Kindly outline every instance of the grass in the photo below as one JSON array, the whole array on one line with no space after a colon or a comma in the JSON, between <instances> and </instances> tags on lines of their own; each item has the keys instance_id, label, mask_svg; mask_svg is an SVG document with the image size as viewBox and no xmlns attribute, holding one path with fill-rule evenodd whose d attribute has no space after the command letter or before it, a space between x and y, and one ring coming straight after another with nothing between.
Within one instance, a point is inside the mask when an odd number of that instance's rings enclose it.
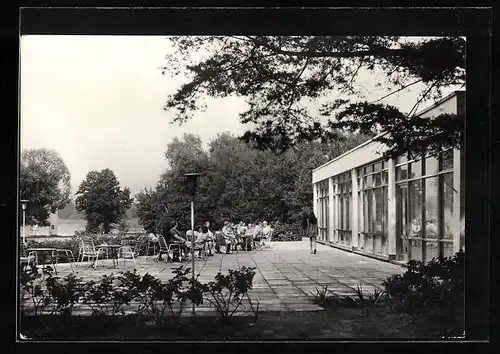
<instances>
[{"instance_id":1,"label":"grass","mask_svg":"<svg viewBox=\"0 0 500 354\"><path fill-rule=\"evenodd\" d=\"M442 319L432 318L413 319L406 315L392 313L385 308L375 308L365 312L350 308L339 308L312 312L261 312L257 322L251 317L234 317L229 325L222 324L219 318L212 316L200 316L194 319L187 317L177 327L170 321L157 325L148 319L133 316L115 317L74 316L67 319L54 316L28 316L23 318L21 323L22 333L29 338L36 339L65 340L210 340L232 340L319 339L336 339L371 338L375 339L408 338L440 338L444 336L458 336L462 333L459 328L452 328L454 320L444 324Z\"/></svg>"}]
</instances>

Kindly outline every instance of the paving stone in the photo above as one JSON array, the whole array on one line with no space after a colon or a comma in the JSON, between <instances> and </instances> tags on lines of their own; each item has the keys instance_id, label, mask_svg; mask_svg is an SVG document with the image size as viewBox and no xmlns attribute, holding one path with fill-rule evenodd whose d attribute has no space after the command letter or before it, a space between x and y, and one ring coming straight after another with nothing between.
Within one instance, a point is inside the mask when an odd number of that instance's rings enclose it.
<instances>
[{"instance_id":1,"label":"paving stone","mask_svg":"<svg viewBox=\"0 0 500 354\"><path fill-rule=\"evenodd\" d=\"M248 295L252 301L260 301L260 311L312 311L323 310L320 306L311 303L313 297L310 293L327 285L329 293L341 296L355 294L353 289L360 283L364 292L371 292L381 285L381 281L392 274L404 272L404 268L393 264L368 258L323 245L318 245L318 253L310 256L308 241L296 242L274 242L270 248L262 251L242 252L229 255L216 255L205 260L196 260L195 271L199 275L198 280L205 282L213 281L217 272L246 266L257 267L252 289ZM172 269L182 265L190 267L192 262L173 263L158 262L153 258L137 258L137 270L140 275L148 273L164 281L173 278ZM104 274L118 273L126 270L133 271L133 263L128 261L124 267L122 261L117 268L112 268L110 260L99 261L98 269L89 268L88 264L75 268L77 275L85 280L100 280ZM57 267L59 276L64 277L72 272L68 264L62 264ZM214 315L214 310L207 303L196 311L204 315ZM76 309L85 313L85 308L80 306ZM190 310L186 309L186 316L190 316Z\"/></svg>"}]
</instances>

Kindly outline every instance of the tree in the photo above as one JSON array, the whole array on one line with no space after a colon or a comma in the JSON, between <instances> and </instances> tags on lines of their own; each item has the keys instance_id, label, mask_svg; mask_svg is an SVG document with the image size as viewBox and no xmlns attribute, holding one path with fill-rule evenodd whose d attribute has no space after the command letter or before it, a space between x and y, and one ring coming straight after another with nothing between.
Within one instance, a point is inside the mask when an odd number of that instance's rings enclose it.
<instances>
[{"instance_id":1,"label":"tree","mask_svg":"<svg viewBox=\"0 0 500 354\"><path fill-rule=\"evenodd\" d=\"M283 151L301 141L330 141L336 138L337 129L373 134L381 129L390 134L376 139L388 145L387 155L396 156L405 151L421 153L424 148L430 152L448 147L459 147L465 117L445 114L431 119L418 119L415 114L420 103L427 98L440 99L444 88L456 85L465 85L465 39L458 37L427 38L415 43L400 37L349 36L343 37L313 36L275 36L271 37L245 36L181 36L170 39L177 49L174 54L167 56L167 64L162 69L163 75L167 72L173 75L185 74L190 79L166 100L165 110L176 109L174 121L182 124L191 117L193 112L205 108L203 97L223 97L234 95L246 97L249 109L240 113L241 123L253 123L255 128L246 132L241 139L255 142L262 149L270 148L276 151ZM378 85L387 84L392 94L419 83L423 88L410 112L400 112L398 108L379 103L385 96L374 102L362 101L356 79L361 71L385 73L385 82L379 80ZM330 119L323 123L310 101L321 102L320 114ZM199 50L209 53L207 57L195 61L192 53Z\"/></svg>"},{"instance_id":2,"label":"tree","mask_svg":"<svg viewBox=\"0 0 500 354\"><path fill-rule=\"evenodd\" d=\"M167 211L166 207L161 200L157 189L148 188L144 188L144 190L139 193L135 197L138 203L137 206L136 214L139 219L139 222L148 233L159 233L161 230L161 216Z\"/></svg>"},{"instance_id":3,"label":"tree","mask_svg":"<svg viewBox=\"0 0 500 354\"><path fill-rule=\"evenodd\" d=\"M108 234L111 229L112 224L120 222L125 215L127 210L131 205L133 200L130 197L130 191L128 187L121 189L119 182L111 169L104 169L100 171L92 171L88 173L85 180L80 184L75 202L77 210L84 213L87 221L87 230L91 232L97 232L101 226L105 234Z\"/></svg>"},{"instance_id":4,"label":"tree","mask_svg":"<svg viewBox=\"0 0 500 354\"><path fill-rule=\"evenodd\" d=\"M22 151L20 165L20 198L28 200L26 215L26 223L29 225L36 225L47 226L50 214L65 207L70 201L69 197L71 188L70 180L71 176L69 171L61 156L55 150L43 149L30 149Z\"/></svg>"},{"instance_id":5,"label":"tree","mask_svg":"<svg viewBox=\"0 0 500 354\"><path fill-rule=\"evenodd\" d=\"M157 221L156 225L159 230L174 221L178 222L181 228L190 228L190 197L186 189L184 174L193 172L206 171L208 167L208 158L207 154L203 149L202 143L200 137L190 134L184 134L183 139L174 138L172 142L167 145L167 150L164 157L168 160L169 169L161 175L160 180L156 188L157 199L155 209L158 213ZM196 200L196 220L203 220L207 216L206 212L208 207L204 192L203 179L202 177L197 193Z\"/></svg>"},{"instance_id":6,"label":"tree","mask_svg":"<svg viewBox=\"0 0 500 354\"><path fill-rule=\"evenodd\" d=\"M349 149L367 140L369 137L355 134L345 135L331 143L303 142L292 147L282 154L278 155L269 150L260 150L228 133L222 133L210 142L208 152L204 152L199 138L191 135L186 135L183 140L175 139L168 147L166 155L171 168L163 174L155 189L146 189L137 195L138 205L138 213L141 223L148 232L160 231L162 226L175 220L180 223L182 229L190 229L190 213L189 206L190 196L186 193L183 175L186 171L202 171L196 196L195 212L196 224L209 220L215 228L222 226L222 222L229 219L233 221L279 220L294 223L305 207L312 205L313 195L311 181L312 169L343 153Z\"/></svg>"}]
</instances>

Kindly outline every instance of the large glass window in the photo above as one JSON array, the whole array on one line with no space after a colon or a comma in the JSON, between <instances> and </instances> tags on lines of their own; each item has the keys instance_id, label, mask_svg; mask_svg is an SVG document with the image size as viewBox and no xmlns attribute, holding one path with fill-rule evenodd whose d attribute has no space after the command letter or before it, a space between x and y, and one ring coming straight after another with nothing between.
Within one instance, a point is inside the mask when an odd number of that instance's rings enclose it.
<instances>
[{"instance_id":1,"label":"large glass window","mask_svg":"<svg viewBox=\"0 0 500 354\"><path fill-rule=\"evenodd\" d=\"M443 236L442 234L443 242L443 257L453 257L453 229L454 207L453 203L454 199L453 180L453 173L447 173L442 175L441 179L442 187L441 186L443 205Z\"/></svg>"},{"instance_id":2,"label":"large glass window","mask_svg":"<svg viewBox=\"0 0 500 354\"><path fill-rule=\"evenodd\" d=\"M317 183L317 208L318 216L317 214L318 221L319 235L319 239L326 241L328 236L328 224L329 206L328 179L326 179Z\"/></svg>"},{"instance_id":3,"label":"large glass window","mask_svg":"<svg viewBox=\"0 0 500 354\"><path fill-rule=\"evenodd\" d=\"M336 226L334 238L334 242L344 245L350 246L352 242L351 229L351 220L352 188L352 184L351 171L339 175L334 178L334 190L336 194L334 199L336 204Z\"/></svg>"},{"instance_id":4,"label":"large glass window","mask_svg":"<svg viewBox=\"0 0 500 354\"><path fill-rule=\"evenodd\" d=\"M438 176L425 179L425 219L425 231L424 235L425 249L424 247L425 255L425 259L439 258L439 248L438 244L440 224L439 221L438 190Z\"/></svg>"},{"instance_id":5,"label":"large glass window","mask_svg":"<svg viewBox=\"0 0 500 354\"><path fill-rule=\"evenodd\" d=\"M363 250L372 253L383 255L387 255L388 219L388 189L387 191L388 178L387 163L384 161L380 161L364 166L358 169L358 178L363 182L359 184L360 201L363 203L358 207L363 210L363 222L359 227L359 247Z\"/></svg>"},{"instance_id":6,"label":"large glass window","mask_svg":"<svg viewBox=\"0 0 500 354\"><path fill-rule=\"evenodd\" d=\"M447 150L436 156L427 156L421 159L409 161L405 158L398 160L402 163L396 166L396 197L397 215L398 219L397 228L397 257L401 260L407 260L412 259L426 262L434 258L441 256L449 257L453 255L453 229L452 224L454 220L453 200L455 191L453 189L453 150ZM408 170L408 174L403 172Z\"/></svg>"}]
</instances>

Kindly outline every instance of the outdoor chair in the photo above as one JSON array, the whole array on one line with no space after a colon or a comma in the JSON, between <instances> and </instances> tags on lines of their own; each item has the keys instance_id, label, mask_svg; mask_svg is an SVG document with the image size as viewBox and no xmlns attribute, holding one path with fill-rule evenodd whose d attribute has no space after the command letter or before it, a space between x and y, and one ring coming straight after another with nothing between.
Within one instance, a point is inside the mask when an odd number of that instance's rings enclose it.
<instances>
[{"instance_id":1,"label":"outdoor chair","mask_svg":"<svg viewBox=\"0 0 500 354\"><path fill-rule=\"evenodd\" d=\"M190 252L189 252L191 255L191 248L194 247L194 252L196 256L196 252L201 255L201 258L205 260L209 257L208 256L206 248L206 242L199 243L193 242L197 239L191 233L190 229L186 234L186 238L191 244L190 248L189 246Z\"/></svg>"},{"instance_id":2,"label":"outdoor chair","mask_svg":"<svg viewBox=\"0 0 500 354\"><path fill-rule=\"evenodd\" d=\"M263 238L266 243L267 241L267 247L265 248L269 248L271 244L272 240L272 238L274 231L272 228L271 231L264 237Z\"/></svg>"},{"instance_id":3,"label":"outdoor chair","mask_svg":"<svg viewBox=\"0 0 500 354\"><path fill-rule=\"evenodd\" d=\"M139 235L135 240L123 240L126 242L122 242L122 246L118 250L117 256L118 260L123 259L124 266L126 266L126 260L132 260L134 264L134 268L137 268L137 259L141 254L141 250L142 250L146 240L143 235Z\"/></svg>"},{"instance_id":4,"label":"outdoor chair","mask_svg":"<svg viewBox=\"0 0 500 354\"><path fill-rule=\"evenodd\" d=\"M104 252L102 251L96 250L94 242L92 238L88 237L82 237L80 241L79 256L78 254L77 264L82 263L85 259L85 258L89 261L94 261L94 268L95 268L97 261L99 257L99 254L104 254Z\"/></svg>"},{"instance_id":5,"label":"outdoor chair","mask_svg":"<svg viewBox=\"0 0 500 354\"><path fill-rule=\"evenodd\" d=\"M133 246L135 244L136 240L132 239L123 239L119 241L122 246Z\"/></svg>"},{"instance_id":6,"label":"outdoor chair","mask_svg":"<svg viewBox=\"0 0 500 354\"><path fill-rule=\"evenodd\" d=\"M21 269L24 270L28 267L32 265L37 265L37 255L35 251L30 251L27 256L22 256L20 257L20 261Z\"/></svg>"},{"instance_id":7,"label":"outdoor chair","mask_svg":"<svg viewBox=\"0 0 500 354\"><path fill-rule=\"evenodd\" d=\"M158 261L160 260L162 255L166 253L167 257L166 261L172 261L173 263L173 258L174 252L178 254L179 261L182 261L183 257L182 250L182 246L179 242L179 244L167 244L166 240L165 240L164 236L160 235L159 237L158 235L159 247L159 253L157 258L155 259Z\"/></svg>"},{"instance_id":8,"label":"outdoor chair","mask_svg":"<svg viewBox=\"0 0 500 354\"><path fill-rule=\"evenodd\" d=\"M123 259L124 267L126 266L126 261L128 260L132 260L134 264L134 268L137 268L136 256L138 255L134 249L129 245L124 245L126 246L121 246L118 250L118 256L117 254L118 261L118 263L120 259Z\"/></svg>"},{"instance_id":9,"label":"outdoor chair","mask_svg":"<svg viewBox=\"0 0 500 354\"><path fill-rule=\"evenodd\" d=\"M234 239L234 244L231 245L234 252L239 252L239 251L244 249L243 244L244 246L244 239L241 235L237 234L236 233L236 237Z\"/></svg>"}]
</instances>

